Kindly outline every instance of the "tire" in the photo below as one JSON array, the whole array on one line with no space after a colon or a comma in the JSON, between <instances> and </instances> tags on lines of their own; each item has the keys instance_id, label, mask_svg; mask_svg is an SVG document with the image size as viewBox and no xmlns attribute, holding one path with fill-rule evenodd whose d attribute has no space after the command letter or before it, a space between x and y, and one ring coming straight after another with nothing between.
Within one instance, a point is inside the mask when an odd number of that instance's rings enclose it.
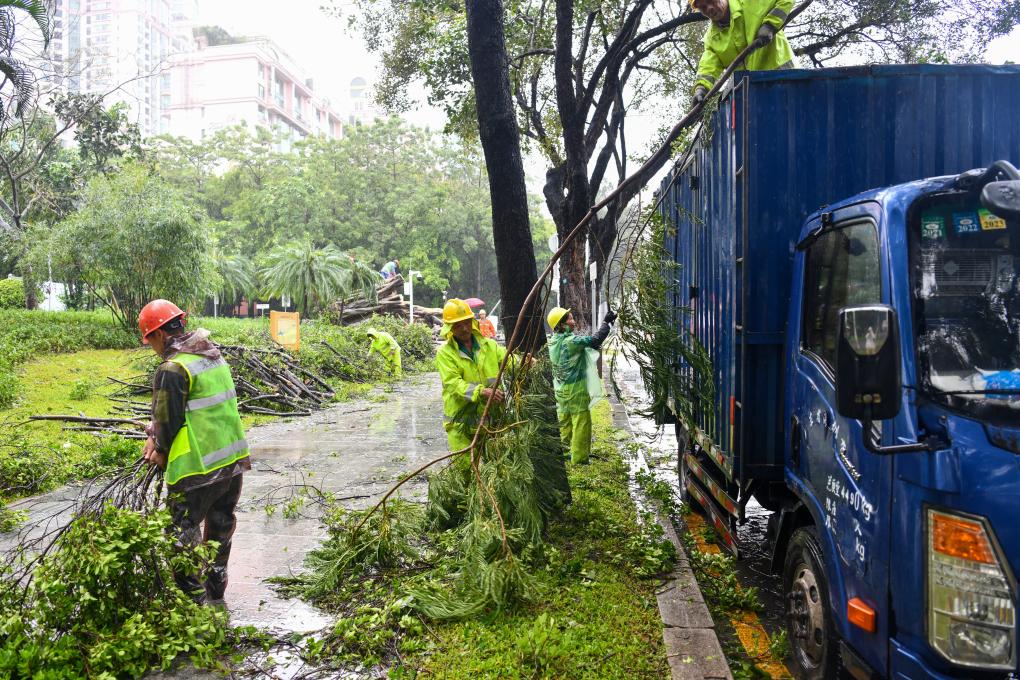
<instances>
[{"instance_id":1,"label":"tire","mask_svg":"<svg viewBox=\"0 0 1020 680\"><path fill-rule=\"evenodd\" d=\"M834 625L824 560L815 527L801 527L794 531L786 552L783 581L786 604L785 620L791 653L793 675L800 680L831 680L839 677L838 638Z\"/></svg>"}]
</instances>

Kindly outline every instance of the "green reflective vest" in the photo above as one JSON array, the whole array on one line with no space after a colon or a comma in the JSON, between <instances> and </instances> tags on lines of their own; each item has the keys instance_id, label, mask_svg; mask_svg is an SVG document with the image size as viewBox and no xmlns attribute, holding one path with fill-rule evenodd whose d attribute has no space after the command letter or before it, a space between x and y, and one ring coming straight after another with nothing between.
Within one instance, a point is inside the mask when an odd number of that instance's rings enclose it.
<instances>
[{"instance_id":1,"label":"green reflective vest","mask_svg":"<svg viewBox=\"0 0 1020 680\"><path fill-rule=\"evenodd\" d=\"M705 49L699 64L695 88L700 84L711 89L720 75L755 38L762 25L767 23L778 29L794 6L794 0L729 0L730 18L728 26L721 28L712 21L704 39ZM751 53L743 66L748 70L774 70L792 60L794 56L789 43L783 32L779 32L768 45Z\"/></svg>"},{"instance_id":2,"label":"green reflective vest","mask_svg":"<svg viewBox=\"0 0 1020 680\"><path fill-rule=\"evenodd\" d=\"M604 397L604 392L597 368L598 351L591 348L592 336L575 335L570 329L554 334L548 344L552 368L554 387L558 414L573 414L588 410Z\"/></svg>"},{"instance_id":3,"label":"green reflective vest","mask_svg":"<svg viewBox=\"0 0 1020 680\"><path fill-rule=\"evenodd\" d=\"M457 451L467 447L479 422L485 401L481 399L481 388L494 386L499 367L507 350L492 340L484 338L476 329L473 336L478 346L471 357L461 350L456 340L451 335L437 352L436 365L443 385L444 427L448 436L448 442L451 451Z\"/></svg>"},{"instance_id":4,"label":"green reflective vest","mask_svg":"<svg viewBox=\"0 0 1020 680\"><path fill-rule=\"evenodd\" d=\"M396 376L400 376L402 371L402 366L401 349L399 345L392 335L387 332L377 330L369 349L369 354L376 351L384 360L390 373Z\"/></svg>"},{"instance_id":5,"label":"green reflective vest","mask_svg":"<svg viewBox=\"0 0 1020 680\"><path fill-rule=\"evenodd\" d=\"M189 379L189 391L185 414L185 424L176 435L169 452L166 474L167 483L172 485L189 476L205 474L227 466L248 456L249 450L237 406L237 398L229 366L223 358L212 359L192 354L180 353L170 360L184 367Z\"/></svg>"}]
</instances>

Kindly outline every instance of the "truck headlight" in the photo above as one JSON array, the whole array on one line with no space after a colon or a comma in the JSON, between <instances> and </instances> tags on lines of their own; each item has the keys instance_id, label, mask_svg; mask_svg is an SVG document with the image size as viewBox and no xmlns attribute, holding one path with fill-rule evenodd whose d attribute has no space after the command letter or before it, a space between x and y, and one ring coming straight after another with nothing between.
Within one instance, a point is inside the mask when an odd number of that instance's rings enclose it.
<instances>
[{"instance_id":1,"label":"truck headlight","mask_svg":"<svg viewBox=\"0 0 1020 680\"><path fill-rule=\"evenodd\" d=\"M931 646L953 663L992 669L1012 669L1015 665L1016 611L1010 579L1001 554L992 540L992 530L983 519L928 509L928 603L929 615L928 638Z\"/></svg>"}]
</instances>

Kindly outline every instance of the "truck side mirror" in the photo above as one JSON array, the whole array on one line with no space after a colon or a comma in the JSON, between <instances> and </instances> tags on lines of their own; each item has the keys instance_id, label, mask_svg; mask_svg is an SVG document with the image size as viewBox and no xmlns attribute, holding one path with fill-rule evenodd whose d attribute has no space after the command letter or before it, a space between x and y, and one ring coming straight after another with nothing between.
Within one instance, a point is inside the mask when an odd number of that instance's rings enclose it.
<instances>
[{"instance_id":1,"label":"truck side mirror","mask_svg":"<svg viewBox=\"0 0 1020 680\"><path fill-rule=\"evenodd\" d=\"M1007 220L1015 220L1020 219L1020 180L989 182L982 190L980 200L983 206L994 214Z\"/></svg>"},{"instance_id":2,"label":"truck side mirror","mask_svg":"<svg viewBox=\"0 0 1020 680\"><path fill-rule=\"evenodd\" d=\"M885 305L860 305L841 309L839 313L839 332L836 351L836 408L841 415L866 422L893 418L899 413L901 405L901 374L897 316L895 310Z\"/></svg>"}]
</instances>

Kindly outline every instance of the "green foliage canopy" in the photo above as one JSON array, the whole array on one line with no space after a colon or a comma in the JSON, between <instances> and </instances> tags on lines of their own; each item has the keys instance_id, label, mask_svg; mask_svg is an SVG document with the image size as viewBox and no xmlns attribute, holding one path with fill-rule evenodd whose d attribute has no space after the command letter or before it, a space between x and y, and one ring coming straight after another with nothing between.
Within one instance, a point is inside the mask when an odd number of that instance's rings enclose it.
<instances>
[{"instance_id":1,"label":"green foliage canopy","mask_svg":"<svg viewBox=\"0 0 1020 680\"><path fill-rule=\"evenodd\" d=\"M47 240L41 241L33 252L40 262L48 254L53 254L53 268L69 279L80 281L105 304L125 327L133 327L140 308L153 298L167 298L184 307L200 304L215 286L216 273L206 217L180 191L140 165L127 165L114 177L99 176L92 180L84 194L84 207L54 227Z\"/></svg>"}]
</instances>

